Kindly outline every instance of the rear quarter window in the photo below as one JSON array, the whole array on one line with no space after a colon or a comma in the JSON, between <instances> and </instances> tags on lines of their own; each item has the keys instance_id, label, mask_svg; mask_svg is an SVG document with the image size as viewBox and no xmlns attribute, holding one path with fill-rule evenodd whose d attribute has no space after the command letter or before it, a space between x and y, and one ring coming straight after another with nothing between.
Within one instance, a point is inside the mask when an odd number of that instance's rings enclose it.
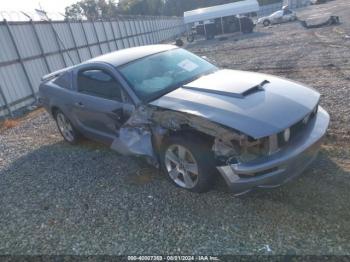
<instances>
[{"instance_id":1,"label":"rear quarter window","mask_svg":"<svg viewBox=\"0 0 350 262\"><path fill-rule=\"evenodd\" d=\"M63 88L70 89L72 89L72 72L66 72L56 78L53 82L55 84Z\"/></svg>"}]
</instances>

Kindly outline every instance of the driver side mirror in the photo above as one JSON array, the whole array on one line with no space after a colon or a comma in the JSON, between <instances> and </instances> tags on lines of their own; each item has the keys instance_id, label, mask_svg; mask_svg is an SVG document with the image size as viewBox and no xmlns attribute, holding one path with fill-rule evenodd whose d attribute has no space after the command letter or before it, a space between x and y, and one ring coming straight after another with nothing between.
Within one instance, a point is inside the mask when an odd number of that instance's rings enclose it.
<instances>
[{"instance_id":1,"label":"driver side mirror","mask_svg":"<svg viewBox=\"0 0 350 262\"><path fill-rule=\"evenodd\" d=\"M131 116L135 109L135 106L131 104L127 103L124 103L122 107L122 112L123 116L127 117L127 118Z\"/></svg>"}]
</instances>

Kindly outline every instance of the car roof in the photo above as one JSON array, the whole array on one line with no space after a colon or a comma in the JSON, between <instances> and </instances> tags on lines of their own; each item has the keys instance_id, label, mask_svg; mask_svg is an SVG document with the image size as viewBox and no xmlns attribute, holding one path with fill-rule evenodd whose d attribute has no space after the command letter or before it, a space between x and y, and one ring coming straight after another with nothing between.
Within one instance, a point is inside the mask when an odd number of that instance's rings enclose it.
<instances>
[{"instance_id":1,"label":"car roof","mask_svg":"<svg viewBox=\"0 0 350 262\"><path fill-rule=\"evenodd\" d=\"M103 55L94 58L87 61L83 63L98 62L103 62L108 63L116 67L150 55L170 50L178 48L177 46L171 45L161 44L156 45L151 45L143 46L128 48L120 50Z\"/></svg>"},{"instance_id":2,"label":"car roof","mask_svg":"<svg viewBox=\"0 0 350 262\"><path fill-rule=\"evenodd\" d=\"M108 63L116 67L150 55L170 50L178 48L177 46L166 44L158 44L156 45L151 45L143 46L128 48L120 50L103 55L94 58L86 61L80 64L58 70L43 76L41 79L43 81L47 81L62 74L80 66L80 65L84 65L95 62L103 62Z\"/></svg>"}]
</instances>

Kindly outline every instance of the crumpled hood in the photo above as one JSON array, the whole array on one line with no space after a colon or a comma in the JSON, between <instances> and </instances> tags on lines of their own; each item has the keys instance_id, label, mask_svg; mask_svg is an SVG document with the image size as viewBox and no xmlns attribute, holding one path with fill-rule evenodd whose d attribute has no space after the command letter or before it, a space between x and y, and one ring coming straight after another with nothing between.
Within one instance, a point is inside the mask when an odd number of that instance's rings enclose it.
<instances>
[{"instance_id":1,"label":"crumpled hood","mask_svg":"<svg viewBox=\"0 0 350 262\"><path fill-rule=\"evenodd\" d=\"M314 109L318 102L320 97L319 93L298 83L270 75L234 70L220 70L211 74L204 76L173 91L150 103L155 106L198 116L202 117L219 124L235 129L255 138L259 138L271 135L279 132L298 122Z\"/></svg>"}]
</instances>

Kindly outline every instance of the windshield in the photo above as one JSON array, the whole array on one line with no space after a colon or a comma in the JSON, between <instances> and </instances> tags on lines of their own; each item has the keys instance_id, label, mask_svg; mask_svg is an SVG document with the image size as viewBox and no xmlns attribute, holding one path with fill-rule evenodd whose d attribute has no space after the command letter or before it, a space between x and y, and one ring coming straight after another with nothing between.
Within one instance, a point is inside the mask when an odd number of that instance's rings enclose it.
<instances>
[{"instance_id":1,"label":"windshield","mask_svg":"<svg viewBox=\"0 0 350 262\"><path fill-rule=\"evenodd\" d=\"M175 49L164 52L145 57L122 66L118 68L121 73L129 83L138 97L144 101L150 101L171 91L179 87L187 82L191 81L205 74L213 71L217 69L216 67L205 60L183 49Z\"/></svg>"}]
</instances>

